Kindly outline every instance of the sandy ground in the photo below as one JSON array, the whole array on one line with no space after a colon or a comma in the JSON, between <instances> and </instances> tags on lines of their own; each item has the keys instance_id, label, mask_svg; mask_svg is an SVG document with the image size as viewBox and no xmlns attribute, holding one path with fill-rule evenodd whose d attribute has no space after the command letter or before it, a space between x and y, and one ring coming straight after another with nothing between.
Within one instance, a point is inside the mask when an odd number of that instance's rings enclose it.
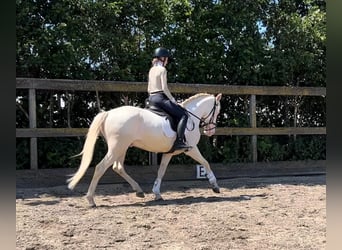
<instances>
[{"instance_id":1,"label":"sandy ground","mask_svg":"<svg viewBox=\"0 0 342 250\"><path fill-rule=\"evenodd\" d=\"M218 180L221 190L219 194L213 193L206 180L192 181L173 181L163 182L161 188L164 201L154 201L151 191L152 183L141 185L146 193L145 198L138 198L127 184L107 184L98 186L95 198L98 208L89 208L84 196L88 187L87 185L78 185L73 192L65 186L31 189L16 189L16 241L17 249L35 250L40 249L118 249L122 250L145 249L180 249L184 250L205 249L273 249L306 249L326 249L326 186L324 174L319 176L263 178L245 178Z\"/></svg>"}]
</instances>

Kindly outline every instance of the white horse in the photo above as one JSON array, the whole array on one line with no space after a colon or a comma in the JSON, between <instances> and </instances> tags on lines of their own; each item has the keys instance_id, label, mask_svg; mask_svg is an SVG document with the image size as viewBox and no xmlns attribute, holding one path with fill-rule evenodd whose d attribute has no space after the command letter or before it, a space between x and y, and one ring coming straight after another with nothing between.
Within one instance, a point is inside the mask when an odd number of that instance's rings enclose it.
<instances>
[{"instance_id":1,"label":"white horse","mask_svg":"<svg viewBox=\"0 0 342 250\"><path fill-rule=\"evenodd\" d=\"M216 124L216 120L220 110L220 101L222 94L216 96L202 93L192 96L180 104L188 111L189 116L187 130L185 134L187 142L192 148L188 151L176 151L172 153L167 153L171 148L176 137L176 133L170 134L165 131L165 117L160 116L146 109L130 106L124 106L113 109L109 111L104 111L96 115L89 128L82 152L80 154L82 158L80 166L76 173L68 180L68 188L73 189L84 175L90 164L92 159L95 143L100 132L107 142L108 150L104 158L97 165L89 188L86 197L91 207L95 207L94 196L95 190L99 180L111 165L113 170L126 180L132 187L138 197L144 197L143 191L137 182L130 177L126 172L124 168L124 161L127 149L133 146L151 152L163 152L158 174L152 189L156 200L161 199L160 188L161 182L172 156L179 154L183 152L205 167L208 179L214 192L219 193L219 187L217 183L216 178L207 161L201 154L197 146L200 139L200 127L204 127L204 134L211 137L215 132Z\"/></svg>"}]
</instances>

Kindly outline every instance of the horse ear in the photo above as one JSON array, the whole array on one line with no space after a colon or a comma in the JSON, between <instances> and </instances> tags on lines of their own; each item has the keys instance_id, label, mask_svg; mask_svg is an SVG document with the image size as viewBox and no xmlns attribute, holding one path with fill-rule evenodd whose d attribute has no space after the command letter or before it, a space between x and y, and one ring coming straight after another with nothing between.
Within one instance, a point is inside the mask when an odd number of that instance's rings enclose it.
<instances>
[{"instance_id":1,"label":"horse ear","mask_svg":"<svg viewBox=\"0 0 342 250\"><path fill-rule=\"evenodd\" d=\"M219 93L216 97L216 100L219 101L221 100L222 94L223 93Z\"/></svg>"}]
</instances>

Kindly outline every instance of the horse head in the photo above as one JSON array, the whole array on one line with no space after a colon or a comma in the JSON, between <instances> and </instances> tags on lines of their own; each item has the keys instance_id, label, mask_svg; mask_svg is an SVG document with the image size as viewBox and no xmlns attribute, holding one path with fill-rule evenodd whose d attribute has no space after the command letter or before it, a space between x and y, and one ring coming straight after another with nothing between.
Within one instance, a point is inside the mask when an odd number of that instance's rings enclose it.
<instances>
[{"instance_id":1,"label":"horse head","mask_svg":"<svg viewBox=\"0 0 342 250\"><path fill-rule=\"evenodd\" d=\"M201 93L191 97L183 102L182 105L188 110L189 114L193 116L199 120L199 127L203 127L203 131L205 135L210 136L214 135L216 130L216 123L217 117L220 112L221 107L220 102L222 95L221 93L216 96L208 94Z\"/></svg>"}]
</instances>

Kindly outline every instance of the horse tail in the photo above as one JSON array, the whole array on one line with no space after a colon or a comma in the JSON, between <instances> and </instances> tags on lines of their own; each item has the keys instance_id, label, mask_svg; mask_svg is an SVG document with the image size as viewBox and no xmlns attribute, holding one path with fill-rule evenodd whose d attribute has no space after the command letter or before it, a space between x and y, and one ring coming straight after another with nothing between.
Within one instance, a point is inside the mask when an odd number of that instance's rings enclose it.
<instances>
[{"instance_id":1,"label":"horse tail","mask_svg":"<svg viewBox=\"0 0 342 250\"><path fill-rule=\"evenodd\" d=\"M66 181L70 184L68 184L68 188L72 190L77 184L83 176L88 168L93 156L94 149L97 138L100 133L102 125L108 115L108 112L102 112L98 114L97 114L91 124L88 131L84 145L83 150L77 155L75 156L79 156L82 155L82 158L80 166L76 173L70 178Z\"/></svg>"}]
</instances>

